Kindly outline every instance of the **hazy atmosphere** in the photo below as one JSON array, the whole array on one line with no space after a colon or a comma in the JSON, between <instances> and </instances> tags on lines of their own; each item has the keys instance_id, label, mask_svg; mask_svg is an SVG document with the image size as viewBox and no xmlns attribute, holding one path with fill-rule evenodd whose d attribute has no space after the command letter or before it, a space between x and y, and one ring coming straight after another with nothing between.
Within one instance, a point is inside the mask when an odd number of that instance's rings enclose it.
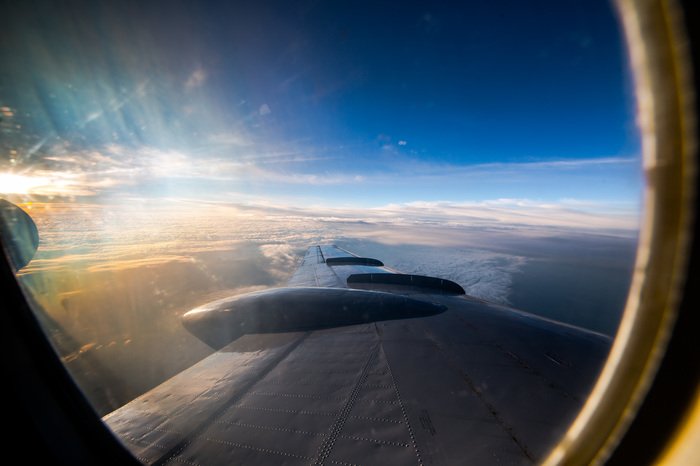
<instances>
[{"instance_id":1,"label":"hazy atmosphere","mask_svg":"<svg viewBox=\"0 0 700 466\"><path fill-rule=\"evenodd\" d=\"M113 6L81 1L39 2L2 6L7 40L0 41L0 195L24 208L39 226L40 246L34 260L19 274L55 347L100 413L109 412L209 354L212 350L182 329L179 316L198 305L235 294L286 284L309 245L334 244L360 255L377 258L397 271L451 279L475 297L614 336L625 302L636 250L643 180L631 74L614 7L606 1L487 4L482 2L424 3L215 2L189 3L123 2Z\"/></svg>"},{"instance_id":2,"label":"hazy atmosphere","mask_svg":"<svg viewBox=\"0 0 700 466\"><path fill-rule=\"evenodd\" d=\"M472 296L614 336L623 309L636 250L635 231L614 231L533 224L487 226L490 222L473 211L465 224L419 223L414 220L392 221L383 218L361 219L296 215L282 216L252 216L227 206L169 206L132 208L67 204L25 206L39 227L42 242L34 259L20 274L23 283L32 291L40 317L66 363L101 412L110 411L209 354L211 349L184 330L179 320L183 313L199 305L228 296L286 284L310 244L334 244L363 256L378 258L396 271L447 278L460 284Z\"/></svg>"}]
</instances>

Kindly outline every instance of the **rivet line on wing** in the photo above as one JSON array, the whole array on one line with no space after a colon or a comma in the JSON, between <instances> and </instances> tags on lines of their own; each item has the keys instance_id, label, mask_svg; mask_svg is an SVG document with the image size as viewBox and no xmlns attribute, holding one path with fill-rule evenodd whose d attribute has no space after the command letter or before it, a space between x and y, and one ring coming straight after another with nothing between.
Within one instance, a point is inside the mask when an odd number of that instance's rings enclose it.
<instances>
[{"instance_id":1,"label":"rivet line on wing","mask_svg":"<svg viewBox=\"0 0 700 466\"><path fill-rule=\"evenodd\" d=\"M196 428L156 461L151 464L157 466L166 464L183 450L196 439L200 437L209 426L213 423L230 408L241 400L242 397L246 394L261 380L268 374L306 339L312 332L305 333L293 343L276 358L270 362L269 366L260 372L258 376L250 381L246 386L232 396L230 400L210 415Z\"/></svg>"},{"instance_id":2,"label":"rivet line on wing","mask_svg":"<svg viewBox=\"0 0 700 466\"><path fill-rule=\"evenodd\" d=\"M384 357L397 399L398 399L405 425L408 431L417 459L419 465L423 464L421 456L412 427L409 420L408 414L402 401L400 393L390 366L389 361L382 349L382 354L384 354ZM376 329L376 322L375 327Z\"/></svg>"},{"instance_id":3,"label":"rivet line on wing","mask_svg":"<svg viewBox=\"0 0 700 466\"><path fill-rule=\"evenodd\" d=\"M356 381L347 401L343 407L331 428L328 436L319 448L315 460L313 464L318 465L322 465L329 455L332 450L339 435L356 401L359 397L360 390L370 371L379 352L381 342L377 342L371 350L364 366Z\"/></svg>"}]
</instances>

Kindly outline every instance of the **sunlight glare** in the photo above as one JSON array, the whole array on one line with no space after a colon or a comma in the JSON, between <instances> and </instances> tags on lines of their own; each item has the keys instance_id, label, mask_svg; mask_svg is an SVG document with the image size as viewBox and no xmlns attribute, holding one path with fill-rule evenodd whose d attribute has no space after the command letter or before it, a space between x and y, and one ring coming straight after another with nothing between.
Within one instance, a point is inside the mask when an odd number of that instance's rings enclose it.
<instances>
[{"instance_id":1,"label":"sunlight glare","mask_svg":"<svg viewBox=\"0 0 700 466\"><path fill-rule=\"evenodd\" d=\"M13 194L28 194L33 192L39 188L47 187L51 182L49 178L40 176L29 176L6 173L0 173L0 193Z\"/></svg>"}]
</instances>

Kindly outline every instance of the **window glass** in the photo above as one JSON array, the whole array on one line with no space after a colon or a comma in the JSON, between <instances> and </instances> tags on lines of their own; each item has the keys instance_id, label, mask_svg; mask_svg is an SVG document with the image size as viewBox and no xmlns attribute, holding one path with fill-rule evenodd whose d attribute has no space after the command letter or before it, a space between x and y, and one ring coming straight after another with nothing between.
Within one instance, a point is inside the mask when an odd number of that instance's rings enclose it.
<instances>
[{"instance_id":1,"label":"window glass","mask_svg":"<svg viewBox=\"0 0 700 466\"><path fill-rule=\"evenodd\" d=\"M52 344L100 415L109 413L212 353L212 349L182 328L180 317L193 307L229 296L287 284L309 245L334 244L365 257L375 257L395 271L450 279L478 298L614 336L625 302L635 255L641 198L640 137L634 121L635 101L621 33L612 6L603 1L488 4L483 2L443 3L230 2L128 2L25 2L4 7L0 76L0 196L27 211L37 225L40 241L34 259L17 273Z\"/></svg>"}]
</instances>

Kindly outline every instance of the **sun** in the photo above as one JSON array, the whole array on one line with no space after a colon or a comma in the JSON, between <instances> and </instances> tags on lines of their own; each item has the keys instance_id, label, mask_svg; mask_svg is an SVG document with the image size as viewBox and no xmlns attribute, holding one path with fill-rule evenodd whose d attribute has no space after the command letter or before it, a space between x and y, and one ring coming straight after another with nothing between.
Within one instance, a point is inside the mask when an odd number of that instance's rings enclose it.
<instances>
[{"instance_id":1,"label":"sun","mask_svg":"<svg viewBox=\"0 0 700 466\"><path fill-rule=\"evenodd\" d=\"M51 184L51 180L47 177L41 176L29 176L7 173L0 173L0 193L9 194L29 194L38 190Z\"/></svg>"}]
</instances>

